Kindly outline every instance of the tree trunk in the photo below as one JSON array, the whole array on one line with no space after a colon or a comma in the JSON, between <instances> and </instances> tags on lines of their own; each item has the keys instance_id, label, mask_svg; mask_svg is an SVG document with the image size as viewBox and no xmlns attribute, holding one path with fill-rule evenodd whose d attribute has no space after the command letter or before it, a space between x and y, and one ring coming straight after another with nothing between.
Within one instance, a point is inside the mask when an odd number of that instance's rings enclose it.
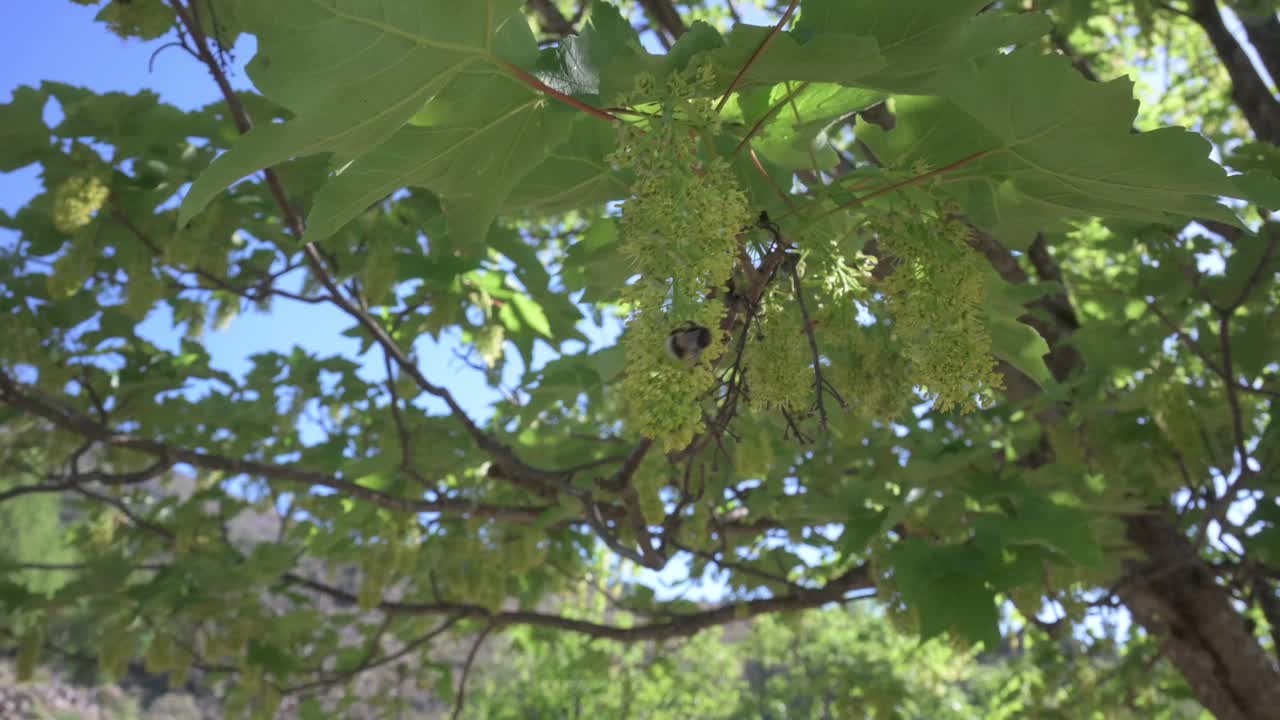
<instances>
[{"instance_id":1,"label":"tree trunk","mask_svg":"<svg viewBox=\"0 0 1280 720\"><path fill-rule=\"evenodd\" d=\"M1127 539L1146 555L1145 561L1130 564L1115 591L1132 614L1136 622L1161 643L1164 652L1185 679L1199 702L1220 720L1274 720L1280 717L1280 672L1245 623L1241 612L1185 534L1162 513L1170 511L1167 507L1124 517ZM1071 334L1078 324L1068 299L1062 297L1062 307L1048 307L1035 326L1052 348L1047 358L1056 377L1066 377L1083 367L1079 353L1064 353ZM1041 282L1059 281L1062 273L1046 247L1033 245L1032 266ZM1006 393L1015 404L1039 392L1038 385L1024 380L1018 371L1005 367ZM1053 463L1054 451L1046 434L1039 449L1028 457L1028 465L1037 466ZM1066 414L1061 407L1038 412L1039 420L1047 429ZM1009 252L996 245L986 253L996 268L1006 264L998 255ZM1027 282L1025 272L1009 280Z\"/></svg>"},{"instance_id":2,"label":"tree trunk","mask_svg":"<svg viewBox=\"0 0 1280 720\"><path fill-rule=\"evenodd\" d=\"M1161 641L1163 651L1183 675L1201 704L1220 720L1273 720L1280 716L1280 673L1250 631L1226 590L1215 581L1215 576L1188 539L1160 515L1131 515L1126 521L1128 539L1146 553L1148 561L1134 564L1117 592L1138 623Z\"/></svg>"},{"instance_id":3,"label":"tree trunk","mask_svg":"<svg viewBox=\"0 0 1280 720\"><path fill-rule=\"evenodd\" d=\"M1259 75L1248 56L1227 28L1215 0L1195 0L1192 5L1191 17L1205 32L1230 76L1232 83L1232 97L1246 118L1258 139L1280 146L1280 104L1271 92L1264 79ZM1279 51L1266 45L1258 48L1261 56L1265 58L1276 56ZM1259 36L1260 41L1267 39L1264 34Z\"/></svg>"},{"instance_id":4,"label":"tree trunk","mask_svg":"<svg viewBox=\"0 0 1280 720\"><path fill-rule=\"evenodd\" d=\"M1262 16L1240 15L1240 19L1250 43L1254 46L1273 83L1280 82L1280 19L1274 13Z\"/></svg>"}]
</instances>

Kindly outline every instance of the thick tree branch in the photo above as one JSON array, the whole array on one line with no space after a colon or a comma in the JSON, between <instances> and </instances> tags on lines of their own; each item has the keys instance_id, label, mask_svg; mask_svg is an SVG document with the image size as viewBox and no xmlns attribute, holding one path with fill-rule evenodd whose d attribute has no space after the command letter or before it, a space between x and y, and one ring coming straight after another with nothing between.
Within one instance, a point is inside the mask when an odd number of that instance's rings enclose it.
<instances>
[{"instance_id":1,"label":"thick tree branch","mask_svg":"<svg viewBox=\"0 0 1280 720\"><path fill-rule=\"evenodd\" d=\"M1130 580L1116 591L1141 625L1161 637L1163 649L1188 682L1201 703L1218 719L1267 720L1280 705L1280 677L1224 591L1213 580L1213 571L1199 558L1188 539L1160 514L1130 516L1126 521L1128 538L1145 551L1148 561L1131 566Z\"/></svg>"},{"instance_id":2,"label":"thick tree branch","mask_svg":"<svg viewBox=\"0 0 1280 720\"><path fill-rule=\"evenodd\" d=\"M1246 53L1226 26L1219 9L1216 0L1192 0L1190 17L1204 30L1232 80L1232 97L1259 139L1272 144L1280 144L1280 105L1263 78L1257 71Z\"/></svg>"},{"instance_id":3,"label":"thick tree branch","mask_svg":"<svg viewBox=\"0 0 1280 720\"><path fill-rule=\"evenodd\" d=\"M526 0L526 5L537 15L541 29L545 33L559 37L565 37L576 33L574 26L564 15L553 0Z\"/></svg>"},{"instance_id":4,"label":"thick tree branch","mask_svg":"<svg viewBox=\"0 0 1280 720\"><path fill-rule=\"evenodd\" d=\"M1215 583L1212 569L1206 565L1184 533L1159 510L1123 516L1129 540L1146 555L1146 561L1131 563L1119 595L1143 627L1161 639L1163 649L1191 685L1198 699L1217 717L1259 720L1270 717L1280 705L1280 677L1233 606L1229 595ZM1023 322L1032 323L1051 346L1050 368L1060 380L1083 367L1083 357L1073 353L1054 358L1079 322L1066 296L1054 300L1042 318L1024 317ZM1026 282L1026 274L996 245L979 240L978 246L1007 280ZM1032 249L1029 257L1041 280L1061 282L1062 272L1044 246ZM1042 392L1033 382L1008 383L1006 395L1017 406ZM1047 434L1042 434L1042 449L1028 456L1029 467L1038 467L1053 461L1053 448ZM1036 415L1043 428L1066 418L1068 408L1060 403ZM1223 375L1230 388L1235 388L1234 379ZM1019 378L1015 370L1006 377Z\"/></svg>"},{"instance_id":5,"label":"thick tree branch","mask_svg":"<svg viewBox=\"0 0 1280 720\"><path fill-rule=\"evenodd\" d=\"M1239 18L1249 41L1254 47L1273 82L1280 82L1280 20L1274 12L1268 14L1256 15L1237 12Z\"/></svg>"},{"instance_id":6,"label":"thick tree branch","mask_svg":"<svg viewBox=\"0 0 1280 720\"><path fill-rule=\"evenodd\" d=\"M717 113L721 111L736 88L751 66L766 50L773 40L782 30L790 19L799 4L799 0L791 0L780 19L751 55L739 69L719 100L715 108Z\"/></svg>"},{"instance_id":7,"label":"thick tree branch","mask_svg":"<svg viewBox=\"0 0 1280 720\"><path fill-rule=\"evenodd\" d=\"M1129 540L1146 555L1146 561L1130 563L1128 572L1116 591L1141 625L1162 640L1162 647L1193 688L1199 701L1218 717L1258 720L1269 717L1280 701L1280 675L1263 654L1224 591L1213 581L1213 572L1198 555L1195 545L1158 510L1123 516ZM1042 277L1060 277L1060 270L1046 252L1033 261ZM1011 401L1019 402L1039 393L1038 386L1023 384L1008 388ZM1052 350L1070 331L1070 327L1059 327L1060 333L1046 335ZM1052 461L1052 446L1045 440L1050 452L1039 454L1035 466ZM1056 422L1054 414L1037 415L1042 424ZM1070 372L1083 360L1078 358L1059 370ZM1062 318L1049 320L1060 324Z\"/></svg>"},{"instance_id":8,"label":"thick tree branch","mask_svg":"<svg viewBox=\"0 0 1280 720\"><path fill-rule=\"evenodd\" d=\"M642 6L648 14L665 33L674 39L679 39L687 30L682 18L671 0L638 0L638 4Z\"/></svg>"},{"instance_id":9,"label":"thick tree branch","mask_svg":"<svg viewBox=\"0 0 1280 720\"><path fill-rule=\"evenodd\" d=\"M779 597L731 603L703 611L673 615L659 622L624 627L570 618L533 611L514 611L492 612L482 606L448 602L424 603L384 601L377 606L384 612L407 615L458 615L465 618L489 619L495 630L517 625L530 625L562 630L622 642L635 642L691 636L705 629L770 613L799 610L870 596L847 597L851 592L874 590L868 570L865 566L858 566L831 580L822 588L798 591ZM296 574L285 575L286 582L314 591L346 605L355 605L358 599L354 594Z\"/></svg>"},{"instance_id":10,"label":"thick tree branch","mask_svg":"<svg viewBox=\"0 0 1280 720\"><path fill-rule=\"evenodd\" d=\"M228 457L205 451L173 446L152 439L113 431L110 427L62 407L33 389L24 389L5 373L0 372L0 400L14 407L47 420L59 428L104 445L130 449L150 455L169 463L181 462L203 469L262 478L309 487L315 486L326 487L389 509L404 512L437 512L463 515L472 514L521 522L530 522L547 510L550 506L511 506L491 505L459 499L419 500L385 494L328 474L289 465L281 465Z\"/></svg>"}]
</instances>

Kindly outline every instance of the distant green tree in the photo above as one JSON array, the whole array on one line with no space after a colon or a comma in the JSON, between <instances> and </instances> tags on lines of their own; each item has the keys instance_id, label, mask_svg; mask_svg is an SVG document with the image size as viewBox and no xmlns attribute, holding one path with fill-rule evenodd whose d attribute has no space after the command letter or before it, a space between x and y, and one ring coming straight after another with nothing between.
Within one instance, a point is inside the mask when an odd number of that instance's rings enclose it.
<instances>
[{"instance_id":1,"label":"distant green tree","mask_svg":"<svg viewBox=\"0 0 1280 720\"><path fill-rule=\"evenodd\" d=\"M71 579L73 567L62 573L54 569L75 562L77 554L67 535L68 531L62 520L67 500L63 494L46 492L16 495L16 489L26 485L39 484L41 478L14 469L25 466L33 470L42 467L39 448L0 442L0 453L7 455L0 466L0 515L0 580L16 583L35 593L52 593ZM0 618L5 608L0 604Z\"/></svg>"},{"instance_id":2,"label":"distant green tree","mask_svg":"<svg viewBox=\"0 0 1280 720\"><path fill-rule=\"evenodd\" d=\"M1113 634L1053 640L1038 632L1026 632L998 652L979 654L939 639L925 641L896 627L892 617L872 606L857 605L760 618L748 624L709 631L685 642L625 647L615 642L525 628L510 634L511 645L492 655L478 671L465 716L474 720L513 720L525 718L633 718L649 720L864 720L996 720L1031 717L1047 720L1191 720L1204 716L1175 673L1158 661L1157 648L1140 634L1122 643Z\"/></svg>"}]
</instances>

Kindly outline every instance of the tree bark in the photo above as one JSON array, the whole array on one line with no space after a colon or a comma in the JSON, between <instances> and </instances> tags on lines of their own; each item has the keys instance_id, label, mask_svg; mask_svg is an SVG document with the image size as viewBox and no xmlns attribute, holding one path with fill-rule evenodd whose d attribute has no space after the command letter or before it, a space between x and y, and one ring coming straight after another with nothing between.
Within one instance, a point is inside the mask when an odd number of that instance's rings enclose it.
<instances>
[{"instance_id":1,"label":"tree bark","mask_svg":"<svg viewBox=\"0 0 1280 720\"><path fill-rule=\"evenodd\" d=\"M1274 13L1266 16L1240 15L1240 19L1250 43L1254 46L1273 83L1280 82L1280 20Z\"/></svg>"},{"instance_id":2,"label":"tree bark","mask_svg":"<svg viewBox=\"0 0 1280 720\"><path fill-rule=\"evenodd\" d=\"M1127 538L1147 556L1144 561L1131 563L1115 591L1139 625L1160 641L1164 652L1186 680L1199 702L1220 720L1262 720L1280 717L1280 672L1254 636L1215 573L1180 528L1157 508L1148 513L1124 516ZM1082 367L1083 358L1064 344L1079 322L1066 296L1048 296L1037 302L1045 312L1034 325L1050 345L1048 360L1056 377L1062 379ZM1059 266L1039 238L1029 256L1040 280L1054 280L1062 277ZM1040 392L1039 386L1022 381L1020 373L1006 371L1007 396L1016 404ZM1038 466L1053 462L1054 451L1047 432L1042 437L1041 448L1027 457L1027 465ZM1065 417L1065 408L1054 407L1036 413L1045 429ZM988 246L985 253L997 269L1003 265L998 252ZM1027 282L1027 273L1019 271L1006 279Z\"/></svg>"},{"instance_id":3,"label":"tree bark","mask_svg":"<svg viewBox=\"0 0 1280 720\"><path fill-rule=\"evenodd\" d=\"M527 6L537 14L541 28L545 32L552 35L563 37L575 34L574 26L563 14L553 0L527 0Z\"/></svg>"},{"instance_id":4,"label":"tree bark","mask_svg":"<svg viewBox=\"0 0 1280 720\"><path fill-rule=\"evenodd\" d=\"M1280 717L1280 674L1233 605L1227 592L1215 580L1215 574L1201 558L1193 545L1172 523L1155 513L1126 518L1127 538L1146 553L1147 561L1133 564L1125 582L1116 591L1139 624L1162 641L1162 649L1184 677L1201 703L1219 720L1262 720Z\"/></svg>"},{"instance_id":5,"label":"tree bark","mask_svg":"<svg viewBox=\"0 0 1280 720\"><path fill-rule=\"evenodd\" d=\"M655 23L673 38L678 39L686 32L686 27L678 11L671 0L638 0L639 3L653 19Z\"/></svg>"},{"instance_id":6,"label":"tree bark","mask_svg":"<svg viewBox=\"0 0 1280 720\"><path fill-rule=\"evenodd\" d=\"M1195 22L1200 25L1209 38L1232 81L1232 96L1252 128L1256 137L1270 143L1280 145L1280 104L1271 92L1263 77L1259 75L1245 51L1227 29L1215 0L1195 0L1190 15ZM1276 51L1268 47L1267 54L1276 55Z\"/></svg>"}]
</instances>

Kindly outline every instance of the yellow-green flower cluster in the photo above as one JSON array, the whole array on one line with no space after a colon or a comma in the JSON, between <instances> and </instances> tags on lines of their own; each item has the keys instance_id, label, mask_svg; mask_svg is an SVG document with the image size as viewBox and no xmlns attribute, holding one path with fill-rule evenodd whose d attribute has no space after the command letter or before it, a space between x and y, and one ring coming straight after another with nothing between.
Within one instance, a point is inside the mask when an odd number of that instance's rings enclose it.
<instances>
[{"instance_id":1,"label":"yellow-green flower cluster","mask_svg":"<svg viewBox=\"0 0 1280 720\"><path fill-rule=\"evenodd\" d=\"M622 385L630 422L635 431L659 441L666 450L684 446L703 426L700 401L713 386L712 362L722 353L724 340L719 329L723 308L719 300L706 298L709 292L724 285L733 270L738 234L751 223L752 212L727 163L711 153L703 138L719 130L712 98L703 96L715 78L708 64L671 75L660 91L653 77L642 77L636 84L636 98L661 97L661 104L645 123L621 126L612 162L633 172L632 195L624 205L621 222L623 249L637 276L621 295L633 310L624 340L628 369ZM694 363L684 364L667 358L664 345L671 331L692 322L712 330L712 343Z\"/></svg>"},{"instance_id":2,"label":"yellow-green flower cluster","mask_svg":"<svg viewBox=\"0 0 1280 720\"><path fill-rule=\"evenodd\" d=\"M813 405L815 400L812 350L808 344L802 317L796 306L796 301L788 290L791 280L780 276L762 304L758 327L753 323L744 355L751 407L763 410L801 411Z\"/></svg>"},{"instance_id":3,"label":"yellow-green flower cluster","mask_svg":"<svg viewBox=\"0 0 1280 720\"><path fill-rule=\"evenodd\" d=\"M110 193L108 185L94 173L83 173L71 177L63 181L54 192L53 220L56 228L61 232L71 234L86 226L92 221L94 214L100 210L106 202Z\"/></svg>"},{"instance_id":4,"label":"yellow-green flower cluster","mask_svg":"<svg viewBox=\"0 0 1280 720\"><path fill-rule=\"evenodd\" d=\"M628 420L633 428L643 436L659 440L666 451L686 446L702 428L702 408L700 400L711 388L714 381L711 360L720 353L723 344L717 325L713 324L713 342L698 361L688 366L673 360L666 355L665 344L672 321L660 311L648 313L638 309L630 319L624 340L627 368L622 384L622 393L626 403ZM699 305L695 318L705 321L710 314L716 323L719 311L713 304Z\"/></svg>"},{"instance_id":5,"label":"yellow-green flower cluster","mask_svg":"<svg viewBox=\"0 0 1280 720\"><path fill-rule=\"evenodd\" d=\"M944 411L959 407L963 411L973 410L1003 384L992 357L991 336L981 315L981 306L986 289L982 258L968 245L969 229L964 225L946 220L944 211L913 208L908 211L890 211L872 218L880 249L900 262L881 287L897 340L902 343L913 381L934 398L935 406Z\"/></svg>"},{"instance_id":6,"label":"yellow-green flower cluster","mask_svg":"<svg viewBox=\"0 0 1280 720\"><path fill-rule=\"evenodd\" d=\"M889 421L895 418L912 397L912 385L909 368L902 358L885 325L862 327L857 324L853 307L843 312L835 312L830 321L822 320L822 326L826 329L822 336L824 344L832 361L832 368L825 372L825 376L848 403L851 412L867 420Z\"/></svg>"}]
</instances>

